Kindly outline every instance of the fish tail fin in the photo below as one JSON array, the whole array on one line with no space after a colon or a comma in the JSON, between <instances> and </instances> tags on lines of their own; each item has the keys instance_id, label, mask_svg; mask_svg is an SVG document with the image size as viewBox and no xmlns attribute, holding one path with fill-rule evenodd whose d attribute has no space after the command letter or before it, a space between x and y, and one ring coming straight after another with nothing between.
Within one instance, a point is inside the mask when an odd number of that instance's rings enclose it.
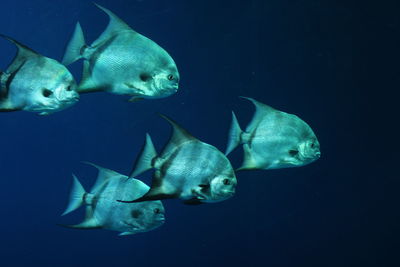
<instances>
[{"instance_id":1,"label":"fish tail fin","mask_svg":"<svg viewBox=\"0 0 400 267\"><path fill-rule=\"evenodd\" d=\"M149 170L149 169L153 168L153 160L157 157L157 153L155 149L154 145L149 134L146 134L146 140L141 152L140 156L136 162L135 167L135 168L131 173L130 177L134 177L145 171Z\"/></svg>"},{"instance_id":2,"label":"fish tail fin","mask_svg":"<svg viewBox=\"0 0 400 267\"><path fill-rule=\"evenodd\" d=\"M62 64L67 65L71 64L76 61L83 57L83 52L86 45L84 36L83 31L81 27L79 22L77 22L74 32L67 46L62 62Z\"/></svg>"},{"instance_id":3,"label":"fish tail fin","mask_svg":"<svg viewBox=\"0 0 400 267\"><path fill-rule=\"evenodd\" d=\"M69 203L66 209L63 213L62 216L67 214L73 211L78 208L84 204L84 197L86 193L85 189L83 187L76 176L74 174L73 177L73 183L69 199Z\"/></svg>"},{"instance_id":4,"label":"fish tail fin","mask_svg":"<svg viewBox=\"0 0 400 267\"><path fill-rule=\"evenodd\" d=\"M242 141L242 137L241 137L243 132L241 129L235 114L232 110L232 119L231 126L229 132L228 142L227 147L225 154L226 155L227 155L235 149Z\"/></svg>"}]
</instances>

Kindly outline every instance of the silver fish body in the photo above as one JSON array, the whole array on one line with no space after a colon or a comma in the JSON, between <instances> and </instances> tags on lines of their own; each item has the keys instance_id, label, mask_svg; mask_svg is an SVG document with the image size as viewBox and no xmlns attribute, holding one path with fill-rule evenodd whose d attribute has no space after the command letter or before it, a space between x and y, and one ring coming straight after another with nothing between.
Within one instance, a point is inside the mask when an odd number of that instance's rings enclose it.
<instances>
[{"instance_id":1,"label":"silver fish body","mask_svg":"<svg viewBox=\"0 0 400 267\"><path fill-rule=\"evenodd\" d=\"M244 156L243 165L237 170L264 169L274 169L303 166L317 160L320 156L320 145L317 138L310 126L296 115L290 114L274 109L251 98L244 98L251 101L257 108L252 120L243 133L233 112L232 123L226 153L227 156L237 145L243 144Z\"/></svg>"},{"instance_id":2,"label":"silver fish body","mask_svg":"<svg viewBox=\"0 0 400 267\"><path fill-rule=\"evenodd\" d=\"M86 216L84 221L80 224L67 226L72 228L89 229L94 229L98 228L111 230L121 232L121 235L135 234L152 230L161 226L165 220L165 209L160 201L152 201L136 203L121 203L116 201L121 198L131 198L136 199L141 197L148 192L149 187L139 180L127 177L118 173L92 164L100 171L97 180L90 193L86 193L80 184L76 177L74 177L74 184L71 193L71 200L66 210L63 215L67 214L82 205L86 205Z\"/></svg>"},{"instance_id":3,"label":"silver fish body","mask_svg":"<svg viewBox=\"0 0 400 267\"><path fill-rule=\"evenodd\" d=\"M82 81L78 87L79 92L106 91L114 94L127 95L137 98L159 98L166 97L174 93L178 90L179 78L179 73L175 63L171 56L161 47L153 41L133 30L109 10L97 5L101 9L109 15L110 21L108 27L96 41L90 46L86 45L81 27L78 22L73 36L67 48L63 61L64 64L69 64L80 58L84 58L84 68Z\"/></svg>"},{"instance_id":4,"label":"silver fish body","mask_svg":"<svg viewBox=\"0 0 400 267\"><path fill-rule=\"evenodd\" d=\"M158 156L152 143L150 136L147 135L144 148L131 175L133 177L142 172L154 167L155 171L151 188L142 198L135 200L135 202L155 199L176 198L180 198L187 204L197 204L209 202L217 202L225 200L233 196L237 182L233 169L229 161L224 154L214 147L195 138L173 121L165 117L171 124L173 128L173 132L170 140L162 153Z\"/></svg>"},{"instance_id":5,"label":"silver fish body","mask_svg":"<svg viewBox=\"0 0 400 267\"><path fill-rule=\"evenodd\" d=\"M33 112L37 112L41 115L47 115L65 109L76 103L79 99L79 95L76 91L77 86L72 74L68 71L66 67L57 61L40 55L22 44L6 36L2 36L15 44L19 50L13 61L4 73L1 73L0 111L12 111L21 110Z\"/></svg>"}]
</instances>

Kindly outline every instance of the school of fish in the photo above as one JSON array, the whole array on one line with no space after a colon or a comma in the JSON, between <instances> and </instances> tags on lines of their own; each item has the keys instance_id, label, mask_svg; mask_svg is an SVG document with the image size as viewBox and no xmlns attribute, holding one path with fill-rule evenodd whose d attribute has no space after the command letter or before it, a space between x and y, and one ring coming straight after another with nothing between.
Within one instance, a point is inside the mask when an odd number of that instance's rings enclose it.
<instances>
[{"instance_id":1,"label":"school of fish","mask_svg":"<svg viewBox=\"0 0 400 267\"><path fill-rule=\"evenodd\" d=\"M241 97L255 104L255 112L244 132L241 128L234 112L232 112L232 120L225 154L210 144L200 141L171 118L161 115L172 127L170 137L163 150L158 154L149 134L145 135L145 142L131 173L127 176L91 163L86 163L98 169L98 177L89 192L84 189L77 177L73 174L73 182L67 207L62 215L66 215L82 206L86 209L85 218L79 224L59 224L62 226L75 229L105 229L120 232L120 235L130 235L149 231L160 227L165 222L165 209L161 201L167 199L180 199L184 204L195 205L224 201L234 196L237 184L236 172L246 170L265 170L304 166L317 160L321 155L318 139L309 125L297 116L280 111L249 97ZM115 94L129 96L132 103L141 99L153 99L166 97L178 92L180 75L173 58L161 47L153 41L135 31L108 9L94 4L108 15L109 21L107 28L90 46L86 44L82 28L79 21L67 46L62 62L43 56L12 38L0 34L2 38L11 42L17 47L17 54L6 70L0 72L0 112L24 111L35 112L41 115L48 115L70 107L79 101L80 94L100 91ZM234 170L227 156L240 144L243 148L243 164ZM66 67L79 59L83 59L83 72L79 85ZM138 179L138 175L152 168L153 172L151 187Z\"/></svg>"}]
</instances>

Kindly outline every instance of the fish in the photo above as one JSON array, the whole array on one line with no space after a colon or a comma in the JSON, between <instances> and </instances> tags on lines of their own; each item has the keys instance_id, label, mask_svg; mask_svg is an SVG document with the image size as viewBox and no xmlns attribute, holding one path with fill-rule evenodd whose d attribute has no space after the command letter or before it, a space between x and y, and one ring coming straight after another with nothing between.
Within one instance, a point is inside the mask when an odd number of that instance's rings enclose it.
<instances>
[{"instance_id":1,"label":"fish","mask_svg":"<svg viewBox=\"0 0 400 267\"><path fill-rule=\"evenodd\" d=\"M79 22L77 23L72 37L67 46L62 63L68 65L80 59L84 59L82 79L78 87L79 93L83 93L103 91L115 94L132 96L130 101L135 102L140 99L150 99L163 98L171 95L177 92L179 85L180 76L176 65L172 57L161 47L153 41L135 31L113 13L109 10L97 4L94 4L100 9L104 11L109 17L109 23L105 31L90 46L86 44L82 28Z\"/></svg>"},{"instance_id":2,"label":"fish","mask_svg":"<svg viewBox=\"0 0 400 267\"><path fill-rule=\"evenodd\" d=\"M143 172L151 169L155 169L152 180L151 188L145 195L138 199L129 200L118 200L127 203L155 200L177 198L182 200L184 204L191 205L218 202L228 199L234 195L237 182L234 171L229 161L223 153L213 146L197 139L171 119L163 115L160 115L169 122L172 127L172 132L171 137L160 155L158 156L149 134L146 134L146 141L138 158L130 177L135 177Z\"/></svg>"},{"instance_id":3,"label":"fish","mask_svg":"<svg viewBox=\"0 0 400 267\"><path fill-rule=\"evenodd\" d=\"M66 209L62 215L63 216L77 209L83 205L87 206L85 219L81 223L74 225L60 225L65 227L77 229L106 229L120 232L121 236L145 232L158 228L165 222L165 210L161 201L152 201L137 203L126 204L117 202L116 200L123 197L136 199L141 197L149 190L149 186L137 179L131 178L114 171L98 166L92 163L87 163L98 169L98 176L96 181L89 193L87 193L75 175L73 175L73 184L70 196L70 201Z\"/></svg>"},{"instance_id":4,"label":"fish","mask_svg":"<svg viewBox=\"0 0 400 267\"><path fill-rule=\"evenodd\" d=\"M304 166L320 158L321 153L319 141L310 126L296 115L286 113L275 109L252 98L246 97L241 97L252 102L256 109L251 121L247 126L246 131L242 131L234 112L232 112L232 121L230 129L227 147L225 155L229 154L238 146L242 143L244 152L242 166L235 171L246 170L253 170L260 169L265 170Z\"/></svg>"},{"instance_id":5,"label":"fish","mask_svg":"<svg viewBox=\"0 0 400 267\"><path fill-rule=\"evenodd\" d=\"M4 72L0 71L0 111L3 112L17 111L21 110L31 112L36 112L40 115L47 115L67 108L76 103L79 99L79 95L76 90L77 85L72 75L64 65L57 61L39 54L23 44L7 36L0 34L1 37L13 43L17 47L18 51L12 62Z\"/></svg>"}]
</instances>

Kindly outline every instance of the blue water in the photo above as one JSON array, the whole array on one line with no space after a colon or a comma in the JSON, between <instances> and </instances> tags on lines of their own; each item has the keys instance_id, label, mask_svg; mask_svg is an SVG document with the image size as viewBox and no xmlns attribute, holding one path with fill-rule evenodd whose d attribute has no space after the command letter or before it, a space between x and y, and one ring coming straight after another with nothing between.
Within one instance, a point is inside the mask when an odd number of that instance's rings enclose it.
<instances>
[{"instance_id":1,"label":"blue water","mask_svg":"<svg viewBox=\"0 0 400 267\"><path fill-rule=\"evenodd\" d=\"M394 72L385 73L390 77L373 83L366 82L367 76L356 77L365 67L357 68L357 75L353 61L356 56L363 65L377 56L360 56L369 49L356 47L360 35L368 36L365 43L373 45L376 41L369 31L388 31L396 35L397 20L387 20L386 28L376 27L379 16L356 16L350 4L331 1L247 0L206 1L162 0L157 1L99 0L98 3L110 9L136 30L155 41L167 50L176 61L181 75L180 92L165 99L129 103L126 97L100 93L82 95L80 102L67 110L48 116L19 112L0 114L1 132L0 149L0 214L0 266L291 266L396 266L399 241L393 237L399 216L394 184L396 175L386 170L385 166L396 164L392 154L382 152L390 145L389 136L378 138L380 130L370 125L387 121L387 117L377 115L374 109L385 106L379 102L372 105L365 99L375 91L399 81ZM175 200L164 201L167 221L161 228L147 233L118 237L116 232L101 230L84 231L61 228L57 223L79 223L83 217L83 210L64 217L60 217L67 203L72 173L76 174L87 189L94 183L96 171L80 161L89 161L125 174L129 173L148 131L159 151L170 136L170 126L156 114L162 113L172 117L199 139L224 150L231 116L234 109L243 128L254 113L252 105L237 96L248 96L287 112L296 114L312 126L321 144L322 157L312 164L299 168L238 173L237 196L225 202L196 206L186 206ZM0 32L13 37L42 54L60 60L77 20L81 22L88 42L92 42L106 27L108 18L88 0L38 0L34 1L2 0L0 14ZM16 49L8 41L0 40L0 69L4 70L13 57ZM241 160L241 149L229 156L237 168ZM81 61L69 68L79 81ZM375 6L362 6L373 15ZM141 176L149 184L151 172Z\"/></svg>"}]
</instances>

